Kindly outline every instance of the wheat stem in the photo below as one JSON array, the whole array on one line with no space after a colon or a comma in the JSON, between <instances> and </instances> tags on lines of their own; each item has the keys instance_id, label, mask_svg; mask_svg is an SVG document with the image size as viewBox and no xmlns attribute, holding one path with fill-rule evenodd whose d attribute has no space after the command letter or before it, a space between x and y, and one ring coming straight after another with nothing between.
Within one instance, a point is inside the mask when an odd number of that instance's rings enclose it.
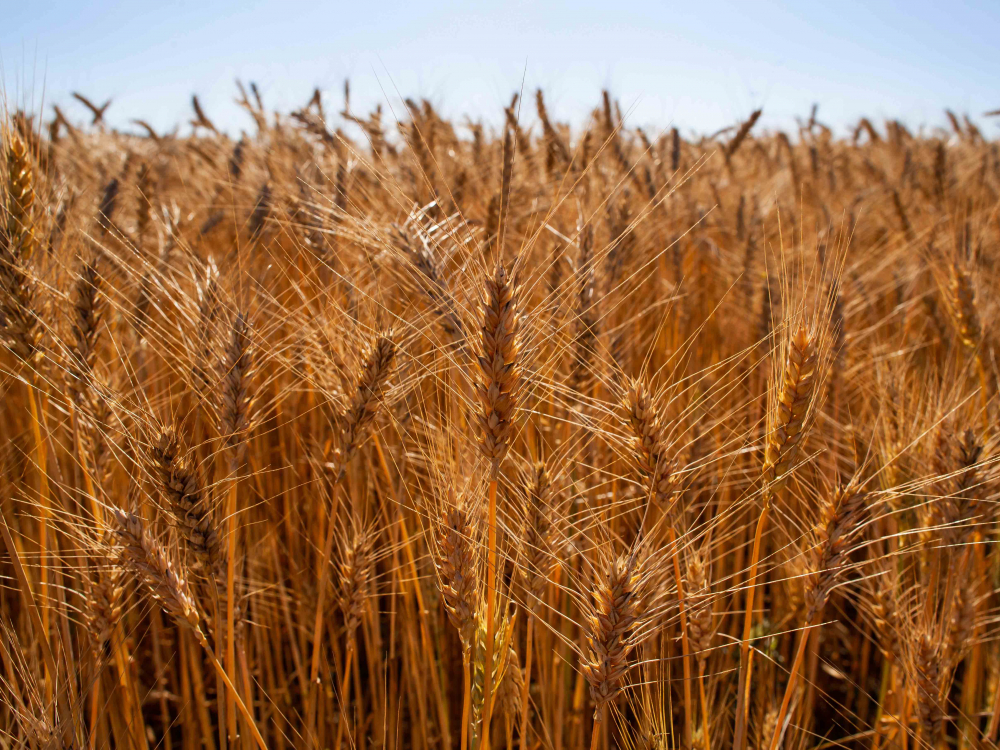
<instances>
[{"instance_id":1,"label":"wheat stem","mask_svg":"<svg viewBox=\"0 0 1000 750\"><path fill-rule=\"evenodd\" d=\"M777 750L781 737L785 720L791 700L796 688L798 676L802 665L807 645L812 634L812 629L818 623L810 622L802 632L799 641L778 715L774 732L769 745L770 750Z\"/></svg>"},{"instance_id":2,"label":"wheat stem","mask_svg":"<svg viewBox=\"0 0 1000 750\"><path fill-rule=\"evenodd\" d=\"M350 696L350 682L352 661L354 656L354 648L353 643L354 637L352 634L345 658L344 671L340 688L341 714L340 720L337 727L336 739L333 746L334 750L340 750L345 725L349 722L349 712L348 708Z\"/></svg>"},{"instance_id":3,"label":"wheat stem","mask_svg":"<svg viewBox=\"0 0 1000 750\"><path fill-rule=\"evenodd\" d=\"M676 533L671 526L668 531L668 541L671 546L671 555L677 589L681 636L683 677L684 723L684 729L685 737L688 747L693 747L692 740L692 727L693 703L691 693L691 660L688 636L688 624L685 600L684 584L681 573Z\"/></svg>"},{"instance_id":4,"label":"wheat stem","mask_svg":"<svg viewBox=\"0 0 1000 750\"><path fill-rule=\"evenodd\" d=\"M529 716L529 690L531 677L534 625L535 615L529 610L526 623L526 631L525 669L522 688L521 705L522 714L520 732L521 750L528 750L529 746L528 734Z\"/></svg>"},{"instance_id":5,"label":"wheat stem","mask_svg":"<svg viewBox=\"0 0 1000 750\"><path fill-rule=\"evenodd\" d=\"M451 748L451 734L448 718L448 711L442 691L437 668L433 658L434 651L431 644L426 619L424 603L415 562L411 538L407 530L404 518L399 515L399 527L410 573L418 611L422 645L429 659L430 671L445 748ZM372 438L379 464L391 493L395 508L402 508L395 487L392 481L379 433L374 431Z\"/></svg>"},{"instance_id":6,"label":"wheat stem","mask_svg":"<svg viewBox=\"0 0 1000 750\"><path fill-rule=\"evenodd\" d=\"M491 479L489 485L488 508L488 538L486 631L484 673L484 699L481 738L481 747L489 748L489 730L492 713L493 667L495 620L496 575L497 563L496 538L496 511L497 479Z\"/></svg>"},{"instance_id":7,"label":"wheat stem","mask_svg":"<svg viewBox=\"0 0 1000 750\"><path fill-rule=\"evenodd\" d=\"M42 620L17 548L11 535L5 515L0 514L0 531L15 571L21 592L28 606L29 617L33 627L37 632L36 636L40 645L47 674L47 680L53 684L58 674L55 661L49 644L47 631L43 628Z\"/></svg>"},{"instance_id":8,"label":"wheat stem","mask_svg":"<svg viewBox=\"0 0 1000 750\"><path fill-rule=\"evenodd\" d=\"M50 503L46 445L42 433L41 413L38 395L36 389L39 385L37 375L33 383L27 386L32 434L34 439L39 483L39 521L40 525L39 536L39 595L41 602L42 633L46 638L49 633L50 621L49 608L47 603L48 581L48 530L50 510ZM51 679L55 679L54 671Z\"/></svg>"},{"instance_id":9,"label":"wheat stem","mask_svg":"<svg viewBox=\"0 0 1000 750\"><path fill-rule=\"evenodd\" d=\"M204 635L199 631L195 633L201 646L205 650L218 674L234 699L237 708L244 719L257 745L260 750L267 750L267 745L262 736L251 713L237 692L226 671L216 656Z\"/></svg>"},{"instance_id":10,"label":"wheat stem","mask_svg":"<svg viewBox=\"0 0 1000 750\"><path fill-rule=\"evenodd\" d=\"M334 502L327 517L327 532L320 563L318 582L318 600L313 632L313 649L310 673L310 684L308 692L311 697L307 710L308 722L312 738L315 738L317 704L319 697L319 673L322 644L323 617L329 573L329 562L331 558L336 529L335 520L339 505L338 483L333 486L333 493Z\"/></svg>"},{"instance_id":11,"label":"wheat stem","mask_svg":"<svg viewBox=\"0 0 1000 750\"><path fill-rule=\"evenodd\" d=\"M746 585L747 589L743 629L740 645L740 675L738 689L736 724L734 739L734 750L742 750L746 747L749 707L748 695L752 671L752 662L750 658L750 638L752 626L754 602L762 536L770 509L770 500L765 496L765 503L756 526L749 573Z\"/></svg>"},{"instance_id":12,"label":"wheat stem","mask_svg":"<svg viewBox=\"0 0 1000 750\"><path fill-rule=\"evenodd\" d=\"M598 750L601 734L600 729L603 723L602 720L602 716L606 710L606 704L599 711L595 711L592 726L592 733L590 746L590 750Z\"/></svg>"},{"instance_id":13,"label":"wheat stem","mask_svg":"<svg viewBox=\"0 0 1000 750\"><path fill-rule=\"evenodd\" d=\"M467 647L463 647L463 697L462 726L460 746L462 750L468 750L471 718L470 719L471 707L471 650Z\"/></svg>"},{"instance_id":14,"label":"wheat stem","mask_svg":"<svg viewBox=\"0 0 1000 750\"><path fill-rule=\"evenodd\" d=\"M699 688L699 694L702 717L702 726L704 750L711 750L710 731L708 704L706 695L705 684L704 663L700 663L699 668L698 682Z\"/></svg>"},{"instance_id":15,"label":"wheat stem","mask_svg":"<svg viewBox=\"0 0 1000 750\"><path fill-rule=\"evenodd\" d=\"M234 685L236 678L235 631L235 566L238 528L237 519L237 492L238 478L234 475L230 480L226 511L228 522L226 583L226 666L230 685ZM230 740L235 742L235 703L236 699L235 690L231 689L227 703L227 714L230 732Z\"/></svg>"}]
</instances>

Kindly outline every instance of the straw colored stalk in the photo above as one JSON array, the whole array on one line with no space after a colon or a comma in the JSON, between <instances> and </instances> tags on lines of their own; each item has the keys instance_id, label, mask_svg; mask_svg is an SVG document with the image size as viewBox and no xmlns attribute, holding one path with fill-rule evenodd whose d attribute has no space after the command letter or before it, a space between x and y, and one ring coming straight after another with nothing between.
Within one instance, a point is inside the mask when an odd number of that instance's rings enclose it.
<instances>
[{"instance_id":1,"label":"straw colored stalk","mask_svg":"<svg viewBox=\"0 0 1000 750\"><path fill-rule=\"evenodd\" d=\"M391 330L375 335L363 353L361 369L355 378L347 406L340 420L340 442L334 452L330 474L333 478L332 493L336 492L346 472L347 464L357 453L384 403L397 351ZM336 528L334 514L332 511L327 521L327 533L316 577L319 583L319 592L313 634L313 650L310 671L309 699L306 712L310 731L315 735L316 708L326 590Z\"/></svg>"},{"instance_id":2,"label":"straw colored stalk","mask_svg":"<svg viewBox=\"0 0 1000 750\"><path fill-rule=\"evenodd\" d=\"M520 561L518 568L525 590L525 601L527 609L525 663L522 682L520 739L522 750L528 750L528 724L529 716L528 695L531 679L533 639L536 619L555 561L553 552L555 529L553 518L555 511L551 503L553 491L552 484L545 462L537 462L534 466L529 484L525 489L525 509L522 530L518 538Z\"/></svg>"},{"instance_id":3,"label":"straw colored stalk","mask_svg":"<svg viewBox=\"0 0 1000 750\"><path fill-rule=\"evenodd\" d=\"M824 608L832 591L842 578L847 565L851 542L858 530L861 515L865 508L867 495L853 482L846 486L837 488L824 509L823 516L813 531L815 542L811 555L809 575L805 599L805 629L800 633L799 642L792 665L777 720L775 732L770 741L770 750L776 750L779 744L783 726L794 693L809 639L820 622Z\"/></svg>"}]
</instances>

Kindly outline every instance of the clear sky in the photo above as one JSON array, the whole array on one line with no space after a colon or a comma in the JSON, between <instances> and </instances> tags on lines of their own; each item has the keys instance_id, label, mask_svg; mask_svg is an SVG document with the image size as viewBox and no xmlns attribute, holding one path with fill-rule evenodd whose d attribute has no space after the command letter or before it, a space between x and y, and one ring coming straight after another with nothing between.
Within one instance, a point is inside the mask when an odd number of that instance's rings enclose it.
<instances>
[{"instance_id":1,"label":"clear sky","mask_svg":"<svg viewBox=\"0 0 1000 750\"><path fill-rule=\"evenodd\" d=\"M691 0L684 2L493 2L304 2L300 0L177 1L0 0L0 73L11 106L59 103L72 119L87 120L85 109L68 97L75 89L96 100L115 99L106 119L125 128L131 118L144 118L161 129L190 119L190 94L197 93L210 117L234 133L253 124L234 104L234 78L257 81L267 106L287 111L304 103L317 85L325 92L327 111L339 111L344 77L351 78L353 109L365 112L377 102L399 114L402 96L427 97L447 116L469 115L495 120L514 90L542 87L556 119L580 122L608 86L633 124L711 132L745 117L754 107L764 107L763 125L789 127L818 101L819 119L842 131L861 116L898 118L914 127L944 124L943 107L970 114L988 137L1000 136L1000 118L982 118L982 112L1000 107L1000 1L802 2ZM525 120L535 117L532 101Z\"/></svg>"}]
</instances>

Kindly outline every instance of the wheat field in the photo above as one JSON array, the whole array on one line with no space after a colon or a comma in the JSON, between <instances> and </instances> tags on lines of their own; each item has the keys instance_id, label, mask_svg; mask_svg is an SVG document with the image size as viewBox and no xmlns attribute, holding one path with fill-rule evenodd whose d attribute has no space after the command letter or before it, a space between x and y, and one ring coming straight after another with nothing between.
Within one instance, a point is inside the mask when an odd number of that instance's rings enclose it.
<instances>
[{"instance_id":1,"label":"wheat field","mask_svg":"<svg viewBox=\"0 0 1000 750\"><path fill-rule=\"evenodd\" d=\"M839 138L812 113L794 133L764 131L758 112L709 138L633 127L607 92L585 123L559 123L540 92L514 97L497 125L444 119L427 100L359 113L317 93L298 112L269 112L253 84L237 93L253 124L238 141L220 131L195 97L189 135L161 134L139 119L130 134L105 126L103 108L82 97L33 115L12 109L3 117L0 234L0 656L0 746L13 749L442 748L757 750L995 749L1000 721L1000 551L997 547L998 366L995 354L1000 242L1000 149L968 119L946 112L948 127L911 132L899 121L863 121Z\"/></svg>"}]
</instances>

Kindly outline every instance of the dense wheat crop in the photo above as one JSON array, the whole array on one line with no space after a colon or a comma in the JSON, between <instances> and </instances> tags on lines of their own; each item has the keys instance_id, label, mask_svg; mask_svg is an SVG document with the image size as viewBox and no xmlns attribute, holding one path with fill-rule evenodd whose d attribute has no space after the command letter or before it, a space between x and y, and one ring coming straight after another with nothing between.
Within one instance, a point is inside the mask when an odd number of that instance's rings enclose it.
<instances>
[{"instance_id":1,"label":"dense wheat crop","mask_svg":"<svg viewBox=\"0 0 1000 750\"><path fill-rule=\"evenodd\" d=\"M445 121L426 100L368 114L325 112L319 91L300 112L271 114L253 86L239 97L255 126L237 142L219 131L195 98L192 135L114 132L96 106L90 125L12 111L3 119L0 233L0 626L0 744L6 748L493 748L878 749L995 747L1000 721L1000 551L997 547L998 379L995 320L1000 269L1000 150L967 119L916 136L898 122L861 122L853 136L838 138L812 115L794 134L762 132L757 113L709 139L632 128L607 94L586 123L559 124L542 99L512 101L499 128Z\"/></svg>"}]
</instances>

